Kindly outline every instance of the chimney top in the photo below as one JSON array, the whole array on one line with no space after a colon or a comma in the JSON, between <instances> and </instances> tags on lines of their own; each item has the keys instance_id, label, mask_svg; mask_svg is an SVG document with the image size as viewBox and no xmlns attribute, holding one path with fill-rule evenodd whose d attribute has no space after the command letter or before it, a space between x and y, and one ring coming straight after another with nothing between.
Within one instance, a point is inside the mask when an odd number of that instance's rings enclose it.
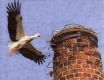
<instances>
[{"instance_id":1,"label":"chimney top","mask_svg":"<svg viewBox=\"0 0 104 80\"><path fill-rule=\"evenodd\" d=\"M57 42L59 42L61 38L64 37L65 39L64 40L67 39L67 38L65 38L66 35L69 35L71 37L70 34L74 34L74 33L86 33L92 35L96 40L99 40L97 39L97 34L91 28L85 28L84 26L78 24L69 24L65 26L62 30L59 31L52 37L52 39L51 39L51 46L53 46L56 45ZM68 38L69 38L69 37Z\"/></svg>"}]
</instances>

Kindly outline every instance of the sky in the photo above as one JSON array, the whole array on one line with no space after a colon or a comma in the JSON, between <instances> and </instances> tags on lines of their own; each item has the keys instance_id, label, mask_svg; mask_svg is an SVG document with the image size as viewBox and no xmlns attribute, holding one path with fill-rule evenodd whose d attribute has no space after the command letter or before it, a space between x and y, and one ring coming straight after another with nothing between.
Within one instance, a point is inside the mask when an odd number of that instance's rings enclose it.
<instances>
[{"instance_id":1,"label":"sky","mask_svg":"<svg viewBox=\"0 0 104 80\"><path fill-rule=\"evenodd\" d=\"M52 71L52 68L49 68L46 66L50 63L49 67L50 66L52 67L52 61L54 53L50 47L50 45L49 41L51 40L52 36L52 31L59 30L63 29L64 26L68 24L80 24L88 28L92 28L97 34L98 38L99 52L101 53L102 59L103 64L104 62L104 19L104 0L20 0L21 4L22 4L21 13L23 19L23 23L24 29L27 34L28 35L32 35L36 33L40 33L41 35L41 37L37 40L33 40L32 43L35 46L40 50L46 55L50 55L46 60L46 62L42 65L39 66L39 65L30 60L25 58L21 55L15 55L11 57L8 57L8 45L10 41L8 34L7 25L7 12L6 8L7 4L14 1L15 0L0 0L0 52L0 80L52 80L53 78L48 75L48 72Z\"/></svg>"}]
</instances>

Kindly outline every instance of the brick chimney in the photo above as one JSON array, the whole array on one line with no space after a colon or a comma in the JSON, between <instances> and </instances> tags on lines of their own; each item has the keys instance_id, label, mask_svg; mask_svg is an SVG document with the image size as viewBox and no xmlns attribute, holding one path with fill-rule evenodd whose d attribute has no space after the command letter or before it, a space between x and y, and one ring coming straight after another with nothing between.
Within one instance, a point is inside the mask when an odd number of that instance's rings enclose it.
<instances>
[{"instance_id":1,"label":"brick chimney","mask_svg":"<svg viewBox=\"0 0 104 80\"><path fill-rule=\"evenodd\" d=\"M52 47L54 51L53 66L54 80L104 80L103 73L101 58L101 56L98 50L98 40L95 32L94 32L90 29L86 28L81 25L67 25L66 28L65 28L54 35L51 41L51 47Z\"/></svg>"}]
</instances>

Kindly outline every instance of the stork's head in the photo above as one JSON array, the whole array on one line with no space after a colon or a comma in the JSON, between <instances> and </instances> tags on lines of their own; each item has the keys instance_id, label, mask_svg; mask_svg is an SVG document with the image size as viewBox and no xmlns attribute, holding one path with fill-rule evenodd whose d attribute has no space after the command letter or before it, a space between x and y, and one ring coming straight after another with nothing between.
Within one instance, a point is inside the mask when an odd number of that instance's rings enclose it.
<instances>
[{"instance_id":1,"label":"stork's head","mask_svg":"<svg viewBox=\"0 0 104 80\"><path fill-rule=\"evenodd\" d=\"M34 40L35 39L40 37L40 33L36 33L36 34L32 36Z\"/></svg>"}]
</instances>

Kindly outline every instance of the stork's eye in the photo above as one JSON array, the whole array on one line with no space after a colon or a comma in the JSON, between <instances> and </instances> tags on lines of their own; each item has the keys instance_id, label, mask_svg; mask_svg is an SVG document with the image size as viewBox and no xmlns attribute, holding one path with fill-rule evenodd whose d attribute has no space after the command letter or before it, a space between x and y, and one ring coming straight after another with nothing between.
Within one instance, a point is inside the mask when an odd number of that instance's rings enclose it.
<instances>
[{"instance_id":1,"label":"stork's eye","mask_svg":"<svg viewBox=\"0 0 104 80\"><path fill-rule=\"evenodd\" d=\"M22 20L22 16L20 19Z\"/></svg>"}]
</instances>

